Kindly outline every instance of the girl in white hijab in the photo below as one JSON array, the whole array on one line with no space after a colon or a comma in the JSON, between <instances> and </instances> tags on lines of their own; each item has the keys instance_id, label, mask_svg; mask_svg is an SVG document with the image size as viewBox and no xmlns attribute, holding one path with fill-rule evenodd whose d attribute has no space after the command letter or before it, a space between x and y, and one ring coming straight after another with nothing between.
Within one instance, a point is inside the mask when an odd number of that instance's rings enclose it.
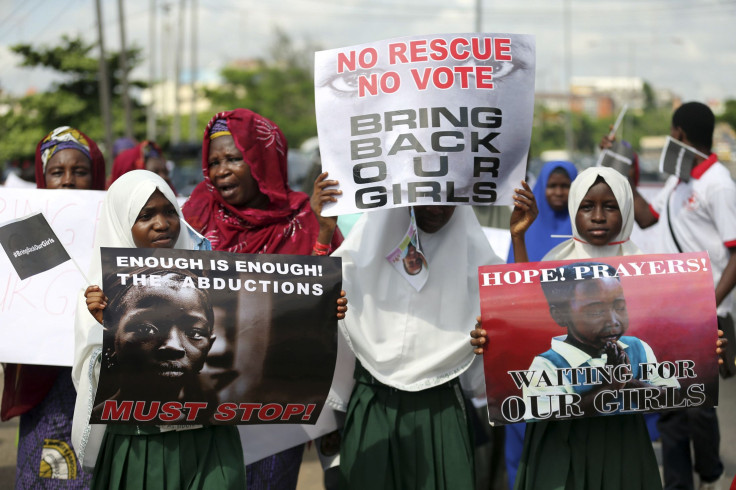
<instances>
[{"instance_id":1,"label":"girl in white hijab","mask_svg":"<svg viewBox=\"0 0 736 490\"><path fill-rule=\"evenodd\" d=\"M644 490L661 487L657 463L643 416L639 414L631 414L558 421L540 421L527 424L524 446L515 484L515 490L525 489L617 490L622 489ZM581 172L571 186L568 203L574 236L551 250L542 260L584 259L642 253L629 239L634 223L633 196L628 180L615 170L603 167L594 167ZM476 353L482 353L486 333L477 323L472 335Z\"/></svg>"},{"instance_id":2,"label":"girl in white hijab","mask_svg":"<svg viewBox=\"0 0 736 490\"><path fill-rule=\"evenodd\" d=\"M242 449L237 428L233 426L214 426L191 430L161 432L157 427L119 426L89 425L98 383L102 350L103 327L92 315L85 296L98 298L97 302L106 302L98 286L90 286L85 294L80 294L75 321L75 352L72 376L77 392L72 434L73 445L84 467L94 467L92 488L245 488L245 474ZM135 248L141 241L132 229L139 220L150 219L142 216L142 209L163 202L160 212L153 208L152 213L162 212L173 226L156 234L159 239L164 236L163 244L149 244L140 246L198 250L210 249L208 242L189 228L183 218L177 201L169 185L158 175L145 170L135 170L122 176L110 187L102 205L89 275L92 284L102 284L100 247ZM176 213L175 218L171 213L172 206Z\"/></svg>"},{"instance_id":3,"label":"girl in white hijab","mask_svg":"<svg viewBox=\"0 0 736 490\"><path fill-rule=\"evenodd\" d=\"M606 167L591 167L580 173L571 185L568 200L569 215L571 216L573 237L557 246L547 253L542 260L561 260L633 255L642 253L639 249L630 239L635 219L634 215L633 194L628 180L616 170ZM578 229L578 213L591 188L600 178L612 192L619 209L621 221L620 231L607 244L601 245L591 243L591 237L586 229Z\"/></svg>"},{"instance_id":4,"label":"girl in white hijab","mask_svg":"<svg viewBox=\"0 0 736 490\"><path fill-rule=\"evenodd\" d=\"M543 421L527 424L524 448L514 489L568 488L577 490L590 489L610 490L621 489L644 490L661 487L658 467L644 419L641 413L560 421ZM615 170L607 167L594 167L581 172L571 186L568 204L572 223L573 237L550 251L543 260L582 259L642 254L639 248L629 239L634 223L633 195L628 179Z\"/></svg>"},{"instance_id":5,"label":"girl in white hijab","mask_svg":"<svg viewBox=\"0 0 736 490\"><path fill-rule=\"evenodd\" d=\"M473 488L472 444L458 379L463 374L464 388L483 390L482 367L478 361L471 367L474 355L467 347L467 325L479 312L477 266L502 262L493 252L471 208L466 206L424 206L415 208L420 248L428 264L428 279L419 289L386 259L410 227L410 213L407 207L363 214L334 256L343 258L343 286L351 300L351 312L339 326L355 357L355 388L331 399L333 406L347 411L341 450L342 487L361 490L377 488L394 489L413 488L460 489Z\"/></svg>"}]
</instances>

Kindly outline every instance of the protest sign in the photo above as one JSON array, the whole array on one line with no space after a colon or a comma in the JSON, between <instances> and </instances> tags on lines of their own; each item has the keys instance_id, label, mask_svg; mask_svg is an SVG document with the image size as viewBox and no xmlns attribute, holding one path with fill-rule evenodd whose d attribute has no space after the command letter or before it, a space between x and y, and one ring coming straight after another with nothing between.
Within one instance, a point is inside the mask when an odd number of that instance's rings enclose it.
<instances>
[{"instance_id":1,"label":"protest sign","mask_svg":"<svg viewBox=\"0 0 736 490\"><path fill-rule=\"evenodd\" d=\"M332 381L337 350L337 328L336 305L341 286L341 262L340 258L278 255L257 255L158 249L114 249L102 248L103 291L109 299L104 314L103 350L100 377L91 423L129 423L158 425L237 424L313 424L317 421Z\"/></svg>"},{"instance_id":2,"label":"protest sign","mask_svg":"<svg viewBox=\"0 0 736 490\"><path fill-rule=\"evenodd\" d=\"M621 142L614 142L611 148L602 150L599 156L596 166L610 167L616 170L627 178L632 167L635 156L633 149L629 146L625 145Z\"/></svg>"},{"instance_id":3,"label":"protest sign","mask_svg":"<svg viewBox=\"0 0 736 490\"><path fill-rule=\"evenodd\" d=\"M71 260L54 268L23 280L16 273L10 261L4 254L0 253L0 323L4 328L4 341L0 343L0 362L71 366L74 349L73 325L78 295L86 286L84 279ZM0 222L15 220L33 213L42 212L57 235L58 241L77 262L84 272L88 270L100 208L105 193L101 191L77 190L11 189L0 187Z\"/></svg>"},{"instance_id":4,"label":"protest sign","mask_svg":"<svg viewBox=\"0 0 736 490\"><path fill-rule=\"evenodd\" d=\"M66 366L71 366L74 349L74 316L79 295L87 285L83 276L71 261L27 279L18 277L8 257L0 252L0 325L6 326L4 342L0 343L0 362ZM15 220L32 213L42 212L56 233L59 240L83 272L88 272L100 208L106 192L74 189L25 189L0 187L0 222ZM179 198L181 204L185 198Z\"/></svg>"},{"instance_id":5,"label":"protest sign","mask_svg":"<svg viewBox=\"0 0 736 490\"><path fill-rule=\"evenodd\" d=\"M685 182L690 181L690 173L695 165L695 161L698 156L705 159L708 156L685 144L668 136L664 147L660 156L659 168L660 172L676 176L681 180Z\"/></svg>"},{"instance_id":6,"label":"protest sign","mask_svg":"<svg viewBox=\"0 0 736 490\"><path fill-rule=\"evenodd\" d=\"M534 98L535 49L533 36L517 34L487 34L475 33L407 37L318 52L315 56L315 104L323 171L329 172L329 178L338 180L343 194L336 203L327 203L322 214L335 215L420 204L483 205L512 203L513 190L524 176L531 132Z\"/></svg>"},{"instance_id":7,"label":"protest sign","mask_svg":"<svg viewBox=\"0 0 736 490\"><path fill-rule=\"evenodd\" d=\"M32 215L12 221L0 226L0 244L5 251L7 256L21 280L51 269L71 259L69 255L50 226L42 213L37 213Z\"/></svg>"},{"instance_id":8,"label":"protest sign","mask_svg":"<svg viewBox=\"0 0 736 490\"><path fill-rule=\"evenodd\" d=\"M716 405L718 397L718 373L716 352L717 327L713 280L707 253L664 254L487 266L479 269L482 323L488 334L488 349L483 353L490 423L505 424L526 420L560 419L624 413L641 413L667 409Z\"/></svg>"}]
</instances>

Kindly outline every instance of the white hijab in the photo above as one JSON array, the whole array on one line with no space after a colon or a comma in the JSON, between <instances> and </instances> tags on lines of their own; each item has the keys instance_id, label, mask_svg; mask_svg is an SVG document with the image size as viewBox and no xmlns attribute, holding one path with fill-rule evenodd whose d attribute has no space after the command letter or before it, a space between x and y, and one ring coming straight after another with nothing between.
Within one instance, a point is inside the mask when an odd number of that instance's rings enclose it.
<instances>
[{"instance_id":1,"label":"white hijab","mask_svg":"<svg viewBox=\"0 0 736 490\"><path fill-rule=\"evenodd\" d=\"M381 383L406 391L417 391L433 387L456 377L466 371L475 357L469 345L469 333L479 312L478 266L504 263L492 250L471 208L467 206L458 206L449 222L436 233L419 232L421 245L429 265L429 279L419 292L385 259L409 228L410 214L408 209L402 208L366 213L359 219L348 237L333 255L343 258L343 285L350 302L350 310L339 326L350 347L365 369Z\"/></svg>"},{"instance_id":2,"label":"white hijab","mask_svg":"<svg viewBox=\"0 0 736 490\"><path fill-rule=\"evenodd\" d=\"M88 278L95 285L102 286L102 279L100 247L135 248L131 230L140 211L154 192L158 189L174 206L181 222L181 230L174 247L178 249L195 249L195 242L189 233L176 198L168 184L155 173L145 170L134 170L123 175L112 184L106 194L101 207ZM97 361L102 347L103 328L88 311L84 294L80 292L75 319L75 349L72 376L77 392L72 432L72 442L84 467L93 467L104 429L103 425L90 426L88 423L99 377L99 365Z\"/></svg>"},{"instance_id":3,"label":"white hijab","mask_svg":"<svg viewBox=\"0 0 736 490\"><path fill-rule=\"evenodd\" d=\"M573 238L558 245L548 252L542 260L555 260L580 259L641 254L640 250L630 239L634 224L634 207L633 194L628 179L614 169L607 167L591 167L580 173L570 187L568 202L568 208L572 226ZM610 244L601 246L593 245L583 240L576 227L575 219L580 205L590 188L599 176L609 185L618 203L622 217L622 229Z\"/></svg>"}]
</instances>

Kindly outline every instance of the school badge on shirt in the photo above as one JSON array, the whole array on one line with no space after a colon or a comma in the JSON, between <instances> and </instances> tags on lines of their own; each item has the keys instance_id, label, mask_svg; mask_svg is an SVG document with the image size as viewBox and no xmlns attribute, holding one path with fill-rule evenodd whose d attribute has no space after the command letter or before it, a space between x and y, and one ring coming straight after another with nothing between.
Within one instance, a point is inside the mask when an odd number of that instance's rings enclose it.
<instances>
[{"instance_id":1,"label":"school badge on shirt","mask_svg":"<svg viewBox=\"0 0 736 490\"><path fill-rule=\"evenodd\" d=\"M429 272L427 260L421 249L415 215L413 206L410 212L410 223L406 233L391 253L386 256L387 261L418 291L421 290L427 281Z\"/></svg>"}]
</instances>

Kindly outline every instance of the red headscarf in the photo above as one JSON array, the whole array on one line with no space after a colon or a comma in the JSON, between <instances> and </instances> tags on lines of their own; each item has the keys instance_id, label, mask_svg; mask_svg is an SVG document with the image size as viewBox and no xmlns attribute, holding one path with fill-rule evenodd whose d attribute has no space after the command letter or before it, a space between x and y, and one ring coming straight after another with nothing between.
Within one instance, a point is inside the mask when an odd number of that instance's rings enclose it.
<instances>
[{"instance_id":1,"label":"red headscarf","mask_svg":"<svg viewBox=\"0 0 736 490\"><path fill-rule=\"evenodd\" d=\"M135 170L145 169L146 159L150 157L156 157L163 158L163 153L159 145L155 142L146 140L132 147L122 151L115 157L110 177L106 186L108 188L120 177L126 173ZM174 193L177 194L175 187L169 179L165 178Z\"/></svg>"},{"instance_id":2,"label":"red headscarf","mask_svg":"<svg viewBox=\"0 0 736 490\"><path fill-rule=\"evenodd\" d=\"M204 131L202 162L204 181L197 185L182 209L186 221L211 241L213 250L246 253L292 254L307 255L311 253L319 232L318 222L310 207L309 197L305 193L292 191L287 184L287 146L285 138L276 124L246 108L215 114ZM261 192L269 198L268 209L237 208L226 203L209 178L208 160L210 141L210 130L217 120L225 120L231 134ZM333 250L342 242L342 234L337 229L332 242Z\"/></svg>"},{"instance_id":3,"label":"red headscarf","mask_svg":"<svg viewBox=\"0 0 736 490\"><path fill-rule=\"evenodd\" d=\"M49 145L53 145L55 140L58 141L60 149L74 148L75 144L88 148L89 157L91 162L92 182L91 190L105 190L105 164L104 157L95 142L85 134L77 129L68 127L60 127L53 130L47 135L37 144L35 156L35 175L37 188L42 189L46 189L45 172L45 167L42 154L42 146L45 150L49 150ZM53 155L54 151L52 150L49 155ZM86 154L85 150L79 150ZM48 160L52 157L48 155Z\"/></svg>"},{"instance_id":4,"label":"red headscarf","mask_svg":"<svg viewBox=\"0 0 736 490\"><path fill-rule=\"evenodd\" d=\"M121 176L130 171L140 169L145 169L145 149L149 146L159 154L157 155L162 155L161 149L155 142L144 141L132 147L120 152L115 158L113 164L110 177L107 184L107 188L116 180Z\"/></svg>"}]
</instances>

